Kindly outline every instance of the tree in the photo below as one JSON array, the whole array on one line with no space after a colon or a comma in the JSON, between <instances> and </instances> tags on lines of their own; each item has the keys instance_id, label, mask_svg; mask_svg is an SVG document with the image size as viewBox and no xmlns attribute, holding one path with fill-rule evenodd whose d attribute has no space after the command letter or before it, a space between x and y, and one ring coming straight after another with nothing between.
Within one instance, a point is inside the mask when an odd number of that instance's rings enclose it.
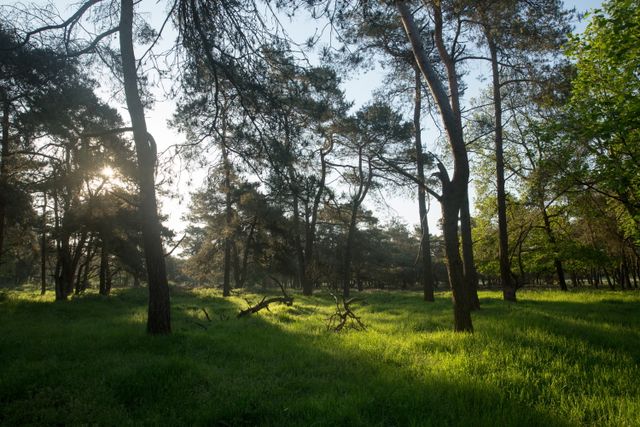
<instances>
[{"instance_id":1,"label":"tree","mask_svg":"<svg viewBox=\"0 0 640 427\"><path fill-rule=\"evenodd\" d=\"M119 29L120 41L120 55L122 63L124 90L132 126L137 156L138 174L140 193L140 211L144 220L142 229L149 290L149 298L147 328L147 332L151 334L167 334L171 332L169 289L161 237L161 226L158 215L155 188L155 167L157 159L157 149L154 139L147 130L144 108L140 97L136 63L133 44L133 0L122 0Z\"/></svg>"},{"instance_id":2,"label":"tree","mask_svg":"<svg viewBox=\"0 0 640 427\"><path fill-rule=\"evenodd\" d=\"M0 61L0 102L2 106L0 156L0 265L3 260L6 227L9 221L19 223L18 218L22 217L27 218L26 210L30 209L29 190L24 172L33 166L33 156L27 153L33 152L30 139L21 137L25 127L31 126L33 121L31 110L38 107L38 102L49 95L62 91L62 86L75 80L78 75L77 64L73 61L60 58L54 50L21 43L16 30L2 19L0 23L0 50L2 54Z\"/></svg>"},{"instance_id":3,"label":"tree","mask_svg":"<svg viewBox=\"0 0 640 427\"><path fill-rule=\"evenodd\" d=\"M460 101L460 86L455 57L458 48L457 37L453 37L453 44L449 49L445 46L444 25L444 15L441 2L425 2L434 22L433 39L439 55L438 62L431 57L425 47L423 38L408 4L403 1L396 1L395 5L408 38L417 63L429 87L439 111L447 136L454 164L453 173L451 177L442 163L438 164L442 195L439 198L442 208L443 227L449 280L453 291L454 311L454 330L459 331L472 331L473 327L470 313L472 307L470 273L473 268L471 260L467 258L467 267L465 270L460 253L458 220L468 199L469 161L463 134ZM444 80L436 70L439 65L444 66L446 78ZM470 230L466 242L470 245ZM448 85L448 93L444 85L445 81ZM455 31L461 31L459 25Z\"/></svg>"},{"instance_id":4,"label":"tree","mask_svg":"<svg viewBox=\"0 0 640 427\"><path fill-rule=\"evenodd\" d=\"M344 298L348 298L350 293L351 279L351 265L359 211L365 198L375 182L377 166L375 160L383 156L386 148L395 145L405 145L411 134L411 128L409 123L403 122L400 114L392 110L389 106L382 103L375 103L364 107L356 113L354 117L346 120L337 143L341 148L341 156L347 159L354 158L354 163L341 165L346 171L342 174L350 190L347 203L350 209L344 253L344 257L342 285Z\"/></svg>"},{"instance_id":5,"label":"tree","mask_svg":"<svg viewBox=\"0 0 640 427\"><path fill-rule=\"evenodd\" d=\"M592 12L590 22L582 35L572 37L568 54L576 60L577 74L572 83L572 93L569 109L573 117L572 134L584 149L581 174L575 177L585 186L592 188L620 202L628 212L631 226L627 231L637 239L640 234L640 181L638 171L640 167L640 104L637 95L640 90L640 81L637 74L640 66L640 44L637 37L640 32L640 6L637 2L612 0L603 3L603 8Z\"/></svg>"},{"instance_id":6,"label":"tree","mask_svg":"<svg viewBox=\"0 0 640 427\"><path fill-rule=\"evenodd\" d=\"M491 65L492 87L493 92L495 159L499 246L499 256L500 274L504 300L516 301L516 286L512 283L509 256L503 146L503 121L502 92L510 83L537 80L535 68L540 68L545 62L545 56L559 51L560 46L565 42L569 29L566 21L566 13L561 10L561 5L555 0L542 0L534 2L513 0L491 2L480 6L470 5L467 12L475 22L484 38L489 54L488 60Z\"/></svg>"},{"instance_id":7,"label":"tree","mask_svg":"<svg viewBox=\"0 0 640 427\"><path fill-rule=\"evenodd\" d=\"M132 129L112 129L110 133L121 133L129 130L133 131L137 157L137 176L140 194L140 210L144 219L142 230L149 287L149 309L147 331L152 334L160 334L171 333L169 293L161 237L161 226L158 215L155 188L155 165L157 156L155 142L147 130L143 106L138 85L141 80L138 76L133 44L134 9L133 0L123 0L120 4L119 17L113 13L116 8L96 6L100 1L91 1L81 4L69 18L61 22L52 23L48 17L42 17L46 25L34 29L28 28L23 31L24 36L17 47L25 46L36 38L51 45L57 45L64 53L61 58L73 58L96 52L102 42L108 42L110 36L116 33L120 36L120 50L117 55L109 48L103 50L108 55L102 55L101 59L110 58L111 69L121 70L124 86L124 92L131 121ZM88 13L94 11L99 18L92 21L94 31L86 31L90 36L89 41L82 41L70 36L74 29L82 28L82 19L88 19ZM153 41L153 31L141 31L138 33ZM143 25L145 30L150 28Z\"/></svg>"},{"instance_id":8,"label":"tree","mask_svg":"<svg viewBox=\"0 0 640 427\"><path fill-rule=\"evenodd\" d=\"M432 167L433 162L429 155L424 153L422 138L423 85L422 76L402 28L393 11L383 5L371 6L372 11L365 14L356 13L352 15L352 22L347 21L343 23L354 42L360 48L348 56L350 63L355 64L370 63L376 51L380 51L388 59L385 63L385 68L390 68L388 75L389 81L384 90L384 96L391 96L408 91L413 97L413 115L414 141L413 150L402 146L395 150L387 150L394 154L379 159L389 167L388 176L395 175L416 185L418 190L418 210L422 237L420 254L422 269L421 277L425 301L434 302L434 285L427 214L427 187L434 184L425 180L425 168ZM412 162L416 172L407 169ZM403 96L402 102L406 102Z\"/></svg>"}]
</instances>

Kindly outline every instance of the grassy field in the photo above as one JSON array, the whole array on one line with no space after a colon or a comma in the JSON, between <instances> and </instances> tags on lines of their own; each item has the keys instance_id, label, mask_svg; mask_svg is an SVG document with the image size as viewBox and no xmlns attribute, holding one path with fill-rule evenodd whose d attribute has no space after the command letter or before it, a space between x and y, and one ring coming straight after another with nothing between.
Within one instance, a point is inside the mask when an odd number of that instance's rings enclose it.
<instances>
[{"instance_id":1,"label":"grassy field","mask_svg":"<svg viewBox=\"0 0 640 427\"><path fill-rule=\"evenodd\" d=\"M640 295L636 292L520 292L518 305L505 304L497 292L481 292L482 310L474 314L475 335L451 333L452 317L449 295L440 293L435 304L424 304L416 292L366 292L367 304L357 309L369 329L338 334L326 331L326 320L334 306L326 293L311 297L296 296L293 307L278 307L250 318L236 319L234 314L247 304L240 298L223 299L215 290L172 291L174 334L162 338L145 335L146 290L119 290L108 299L89 294L64 303L53 303L51 294L43 298L30 291L0 291L0 423L42 425L268 425L385 426L424 425L501 426L640 425ZM211 316L208 322L202 308Z\"/></svg>"}]
</instances>

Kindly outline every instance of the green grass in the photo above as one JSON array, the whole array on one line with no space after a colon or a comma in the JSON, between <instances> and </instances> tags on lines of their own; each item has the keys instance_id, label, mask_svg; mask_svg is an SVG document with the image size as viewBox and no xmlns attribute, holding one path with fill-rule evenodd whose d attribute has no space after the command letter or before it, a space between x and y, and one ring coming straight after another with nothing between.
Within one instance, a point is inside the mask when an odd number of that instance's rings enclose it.
<instances>
[{"instance_id":1,"label":"green grass","mask_svg":"<svg viewBox=\"0 0 640 427\"><path fill-rule=\"evenodd\" d=\"M294 307L276 307L251 318L235 319L235 313L246 304L241 298L224 299L212 290L172 291L173 334L162 338L145 335L146 294L144 289L118 291L108 299L91 294L63 303L54 303L50 294L43 298L30 291L5 291L0 294L0 423L7 425L89 424L94 425L317 425L380 426L428 425L501 426L640 425L640 295L636 292L520 292L517 305L503 303L497 292L481 292L482 311L474 313L475 335L451 333L452 311L448 293L439 295L434 305L422 302L417 292L366 292L367 304L357 308L368 328L365 332L330 333L324 327L333 307L327 294L310 297L295 296ZM202 307L211 315L207 322Z\"/></svg>"}]
</instances>

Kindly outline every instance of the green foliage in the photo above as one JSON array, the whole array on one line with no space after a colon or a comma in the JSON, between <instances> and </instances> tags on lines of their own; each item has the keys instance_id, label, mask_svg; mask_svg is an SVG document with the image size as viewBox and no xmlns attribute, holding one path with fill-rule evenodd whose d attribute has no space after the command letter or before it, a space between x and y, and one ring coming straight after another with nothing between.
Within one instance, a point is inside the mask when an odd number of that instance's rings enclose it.
<instances>
[{"instance_id":1,"label":"green foliage","mask_svg":"<svg viewBox=\"0 0 640 427\"><path fill-rule=\"evenodd\" d=\"M573 90L570 106L574 119L573 123L575 136L588 151L591 162L585 164L588 179L622 203L627 210L635 226L629 233L640 238L640 163L640 79L638 73L640 66L640 4L634 0L611 0L603 4L603 9L592 12L591 21L582 35L574 37L569 46L568 54L577 60L577 75L573 82Z\"/></svg>"},{"instance_id":2,"label":"green foliage","mask_svg":"<svg viewBox=\"0 0 640 427\"><path fill-rule=\"evenodd\" d=\"M637 294L608 292L555 293L521 292L518 305L504 304L497 292L480 292L483 309L475 315L475 335L450 333L450 295L441 293L427 313L418 293L364 293L368 303L356 310L369 329L338 334L326 331L325 322L334 307L330 296L305 297L296 294L293 307L279 306L250 318L237 320L233 315L247 304L239 297L224 299L215 290L173 291L174 335L154 338L142 333L146 315L146 292L142 289L115 292L109 299L88 295L60 304L29 291L3 291L0 295L0 423L7 425L27 424L168 425L348 425L603 426L633 426L640 421L639 355L640 351L640 300ZM212 318L209 323L202 309Z\"/></svg>"}]
</instances>

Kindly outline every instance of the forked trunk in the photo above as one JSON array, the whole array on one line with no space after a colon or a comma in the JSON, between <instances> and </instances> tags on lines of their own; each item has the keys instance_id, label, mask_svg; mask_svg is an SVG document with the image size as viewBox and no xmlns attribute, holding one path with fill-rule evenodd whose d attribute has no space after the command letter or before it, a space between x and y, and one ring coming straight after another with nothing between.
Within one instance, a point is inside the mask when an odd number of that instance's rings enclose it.
<instances>
[{"instance_id":1,"label":"forked trunk","mask_svg":"<svg viewBox=\"0 0 640 427\"><path fill-rule=\"evenodd\" d=\"M441 202L443 217L443 230L449 279L453 294L454 314L454 331L473 331L469 298L469 288L464 273L459 244L458 220L467 192L469 173L469 163L463 136L459 102L458 77L455 67L455 62L444 45L443 30L443 16L439 1L432 4L434 25L433 39L437 47L441 62L446 70L449 87L449 94L445 89L442 79L432 63L432 59L426 52L423 46L420 31L415 22L408 3L404 1L396 1L395 3L408 39L411 44L413 53L420 70L427 82L440 113L448 138L454 165L454 171L452 180L442 164L438 165L442 189Z\"/></svg>"}]
</instances>

